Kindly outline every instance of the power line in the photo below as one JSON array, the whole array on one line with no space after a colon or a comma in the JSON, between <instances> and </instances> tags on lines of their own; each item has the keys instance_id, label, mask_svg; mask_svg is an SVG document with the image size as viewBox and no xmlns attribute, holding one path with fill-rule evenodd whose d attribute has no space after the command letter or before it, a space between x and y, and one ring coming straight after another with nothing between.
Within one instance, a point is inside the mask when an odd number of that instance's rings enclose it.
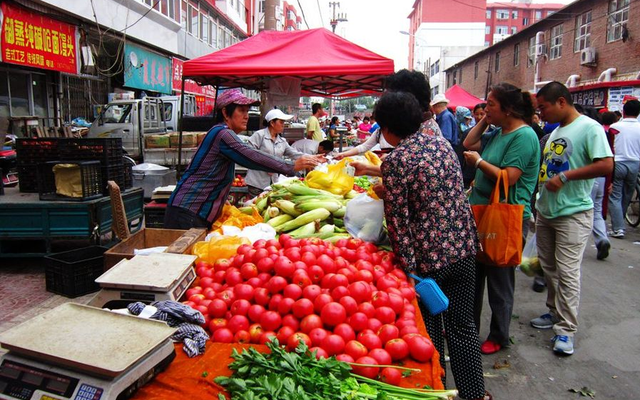
<instances>
[{"instance_id":1,"label":"power line","mask_svg":"<svg viewBox=\"0 0 640 400\"><path fill-rule=\"evenodd\" d=\"M324 18L323 18L320 4L319 0L317 0L317 4L320 17L321 23L322 23L322 27L324 27Z\"/></svg>"},{"instance_id":2,"label":"power line","mask_svg":"<svg viewBox=\"0 0 640 400\"><path fill-rule=\"evenodd\" d=\"M300 0L297 0L302 16L306 26L307 26L307 29L310 29L308 24L306 18L304 11L300 2Z\"/></svg>"}]
</instances>

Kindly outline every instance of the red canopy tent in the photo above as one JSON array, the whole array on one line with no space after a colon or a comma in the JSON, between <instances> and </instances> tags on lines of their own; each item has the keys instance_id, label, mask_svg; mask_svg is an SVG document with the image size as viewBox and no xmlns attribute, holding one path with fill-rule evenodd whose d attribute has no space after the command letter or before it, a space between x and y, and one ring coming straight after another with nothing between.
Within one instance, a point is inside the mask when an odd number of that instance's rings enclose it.
<instances>
[{"instance_id":1,"label":"red canopy tent","mask_svg":"<svg viewBox=\"0 0 640 400\"><path fill-rule=\"evenodd\" d=\"M463 106L473 110L473 108L476 104L484 102L484 101L474 96L456 84L451 87L445 92L445 97L450 101L448 107L454 108L458 106Z\"/></svg>"},{"instance_id":2,"label":"red canopy tent","mask_svg":"<svg viewBox=\"0 0 640 400\"><path fill-rule=\"evenodd\" d=\"M267 90L270 79L283 77L298 78L301 82L301 89L304 95L321 96L353 97L355 92L364 95L380 93L383 87L383 79L394 72L394 62L344 39L323 28L302 31L263 31L256 35L234 45L207 55L183 62L183 77L194 80L202 85L207 84L219 87L240 87L261 91Z\"/></svg>"}]
</instances>

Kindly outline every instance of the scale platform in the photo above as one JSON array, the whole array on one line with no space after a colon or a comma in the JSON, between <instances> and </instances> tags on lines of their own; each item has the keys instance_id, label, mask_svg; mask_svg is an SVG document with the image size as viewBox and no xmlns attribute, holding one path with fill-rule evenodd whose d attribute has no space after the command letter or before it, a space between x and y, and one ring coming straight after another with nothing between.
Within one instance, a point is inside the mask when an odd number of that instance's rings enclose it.
<instances>
[{"instance_id":1,"label":"scale platform","mask_svg":"<svg viewBox=\"0 0 640 400\"><path fill-rule=\"evenodd\" d=\"M176 331L163 322L114 313L93 307L68 302L0 334L0 345L10 351L0 358L0 399L86 400L126 399L168 365L176 355L170 336Z\"/></svg>"},{"instance_id":2,"label":"scale platform","mask_svg":"<svg viewBox=\"0 0 640 400\"><path fill-rule=\"evenodd\" d=\"M183 294L195 279L196 275L193 265L197 257L192 255L164 253L149 255L138 255L129 260L124 259L95 280L102 288L89 303L89 305L102 308L125 308L127 304L140 301L148 304L156 301L167 300L178 301Z\"/></svg>"}]
</instances>

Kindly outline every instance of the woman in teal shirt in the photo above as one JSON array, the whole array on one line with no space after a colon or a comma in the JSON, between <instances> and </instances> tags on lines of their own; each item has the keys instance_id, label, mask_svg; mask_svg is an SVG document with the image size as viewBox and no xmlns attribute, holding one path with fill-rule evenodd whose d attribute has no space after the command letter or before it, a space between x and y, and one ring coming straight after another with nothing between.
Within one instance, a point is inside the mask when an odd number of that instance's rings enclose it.
<instances>
[{"instance_id":1,"label":"woman in teal shirt","mask_svg":"<svg viewBox=\"0 0 640 400\"><path fill-rule=\"evenodd\" d=\"M523 226L523 241L527 234L528 221L531 215L530 200L537 181L539 167L540 151L537 137L530 125L534 110L530 94L510 84L502 83L492 87L487 99L486 115L469 133L462 144L469 150L464 153L466 164L473 166L477 169L470 201L472 205L488 204L490 196L501 170L507 170L509 181L509 190L508 203L524 205ZM498 267L477 263L475 314L476 324L479 329L486 280L489 304L492 312L490 330L487 340L481 346L481 353L492 354L509 345L509 327L513 308L515 276L514 268ZM486 129L492 124L493 129Z\"/></svg>"}]
</instances>

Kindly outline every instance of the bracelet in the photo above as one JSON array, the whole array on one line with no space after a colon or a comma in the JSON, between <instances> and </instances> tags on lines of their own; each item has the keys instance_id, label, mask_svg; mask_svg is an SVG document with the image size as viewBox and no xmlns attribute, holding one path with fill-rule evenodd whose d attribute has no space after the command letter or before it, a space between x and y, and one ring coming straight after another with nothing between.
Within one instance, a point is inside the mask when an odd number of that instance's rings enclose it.
<instances>
[{"instance_id":1,"label":"bracelet","mask_svg":"<svg viewBox=\"0 0 640 400\"><path fill-rule=\"evenodd\" d=\"M564 173L565 172L560 172L558 175L561 182L564 184L568 182L568 179Z\"/></svg>"},{"instance_id":2,"label":"bracelet","mask_svg":"<svg viewBox=\"0 0 640 400\"><path fill-rule=\"evenodd\" d=\"M475 163L475 168L477 169L481 161L482 163L483 159L483 158L480 157Z\"/></svg>"}]
</instances>

